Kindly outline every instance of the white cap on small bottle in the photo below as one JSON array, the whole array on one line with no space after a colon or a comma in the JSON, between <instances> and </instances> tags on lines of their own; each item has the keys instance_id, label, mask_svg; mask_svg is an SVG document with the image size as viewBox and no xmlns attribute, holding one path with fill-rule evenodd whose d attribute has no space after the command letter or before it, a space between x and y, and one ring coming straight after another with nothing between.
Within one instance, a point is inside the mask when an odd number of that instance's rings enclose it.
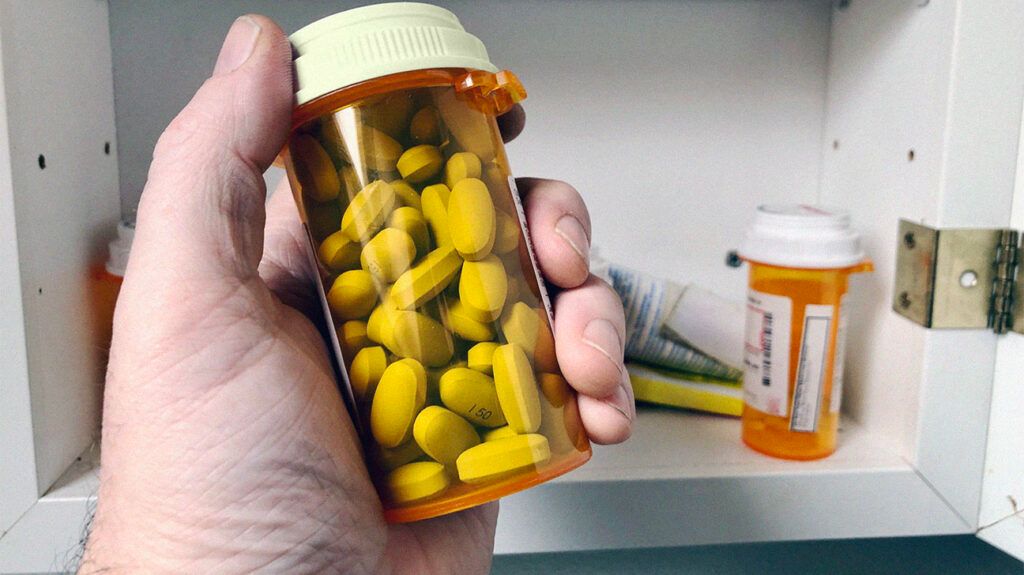
<instances>
[{"instance_id":1,"label":"white cap on small bottle","mask_svg":"<svg viewBox=\"0 0 1024 575\"><path fill-rule=\"evenodd\" d=\"M105 267L108 273L115 276L124 278L124 276L135 231L134 222L130 222L120 221L117 226L117 238L108 243L109 255Z\"/></svg>"},{"instance_id":2,"label":"white cap on small bottle","mask_svg":"<svg viewBox=\"0 0 1024 575\"><path fill-rule=\"evenodd\" d=\"M851 267L864 261L865 254L861 246L859 234L851 228L849 215L843 211L818 206L800 205L763 205L758 208L753 225L749 228L739 251L740 256L746 260L775 266L812 269L831 269Z\"/></svg>"}]
</instances>

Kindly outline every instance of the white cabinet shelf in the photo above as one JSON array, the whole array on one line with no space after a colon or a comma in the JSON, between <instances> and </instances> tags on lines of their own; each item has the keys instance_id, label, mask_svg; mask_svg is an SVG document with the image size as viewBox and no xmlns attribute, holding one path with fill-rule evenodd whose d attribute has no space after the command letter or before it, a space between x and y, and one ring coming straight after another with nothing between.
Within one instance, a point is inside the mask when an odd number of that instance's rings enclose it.
<instances>
[{"instance_id":1,"label":"white cabinet shelf","mask_svg":"<svg viewBox=\"0 0 1024 575\"><path fill-rule=\"evenodd\" d=\"M602 255L652 273L713 287L726 296L741 297L745 273L722 265L759 202L819 202L850 210L878 271L855 281L840 450L823 461L799 463L766 458L741 445L735 419L642 408L633 438L621 447L596 448L592 462L565 477L503 500L496 546L501 553L807 539L974 533L1017 557L1024 557L1024 503L1023 337L974 331L928 331L890 311L897 223L901 217L939 227L1024 227L1024 146L1020 146L1024 90L1024 5L1016 0L896 0L681 2L449 3L501 63L519 74L530 90L528 130L508 149L516 173L564 178L587 197ZM208 71L224 31L237 14L263 10L290 30L346 5L228 1L213 4L110 2L23 1L0 3L0 292L0 357L4 400L0 406L0 572L47 571L67 565L84 533L96 490L99 385L84 319L89 314L85 268L95 261L118 216L118 178L124 207L134 206L155 137ZM93 155L114 137L116 100L118 157ZM41 171L36 156L43 152L49 167Z\"/></svg>"}]
</instances>

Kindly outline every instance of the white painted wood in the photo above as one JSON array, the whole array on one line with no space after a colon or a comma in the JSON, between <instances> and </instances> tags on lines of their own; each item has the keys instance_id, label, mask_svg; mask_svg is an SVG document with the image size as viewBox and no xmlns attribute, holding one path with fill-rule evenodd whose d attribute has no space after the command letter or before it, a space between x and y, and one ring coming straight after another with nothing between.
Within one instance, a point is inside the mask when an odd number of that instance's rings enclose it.
<instances>
[{"instance_id":1,"label":"white painted wood","mask_svg":"<svg viewBox=\"0 0 1024 575\"><path fill-rule=\"evenodd\" d=\"M38 496L29 389L28 364L25 342L25 331L14 199L6 92L4 75L0 73L0 295L0 351L0 364L3 370L0 376L0 451L0 537L34 504ZM0 72L5 52L6 38L0 32ZM0 31L5 19L4 6L0 4Z\"/></svg>"},{"instance_id":2,"label":"white painted wood","mask_svg":"<svg viewBox=\"0 0 1024 575\"><path fill-rule=\"evenodd\" d=\"M1012 334L1000 339L998 344L991 407L979 522L981 526L978 536L1014 556L1024 559L1024 458L1024 380L1024 335ZM1011 221L1013 229L1024 229L1024 121L1022 123L1020 144L1018 148L1017 174Z\"/></svg>"},{"instance_id":3,"label":"white painted wood","mask_svg":"<svg viewBox=\"0 0 1024 575\"><path fill-rule=\"evenodd\" d=\"M96 340L91 309L90 266L103 264L106 257L105 246L121 213L115 192L117 183L107 6L102 2L68 3L52 0L4 3L2 24L4 85L6 92L16 229L32 411L38 494L44 492L97 435L102 375L99 364L101 342ZM39 169L38 156L44 155L47 168ZM111 142L111 155L104 154L104 142Z\"/></svg>"},{"instance_id":4,"label":"white painted wood","mask_svg":"<svg viewBox=\"0 0 1024 575\"><path fill-rule=\"evenodd\" d=\"M848 411L870 430L880 434L909 459L963 519L976 527L996 336L982 331L925 331L888 310L894 267L897 221L901 217L941 226L1007 226L1016 159L1015 155L1020 111L1024 88L1024 52L1019 31L1024 24L1024 5L1013 2L855 2L833 16L828 122L824 144L823 199L849 208L867 233L868 249L878 268L874 276L861 283L870 302L864 322L854 323L850 341L872 342L865 346L850 345Z\"/></svg>"}]
</instances>

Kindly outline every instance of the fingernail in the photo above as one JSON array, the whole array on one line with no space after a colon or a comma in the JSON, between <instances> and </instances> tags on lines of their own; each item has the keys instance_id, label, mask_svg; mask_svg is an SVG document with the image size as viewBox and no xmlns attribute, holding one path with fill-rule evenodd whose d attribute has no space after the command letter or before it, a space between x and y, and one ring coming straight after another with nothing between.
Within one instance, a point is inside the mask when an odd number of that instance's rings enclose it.
<instances>
[{"instance_id":1,"label":"fingernail","mask_svg":"<svg viewBox=\"0 0 1024 575\"><path fill-rule=\"evenodd\" d=\"M583 332L583 339L584 343L595 349L605 356L615 367L622 374L623 346L618 332L613 324L605 319L593 319L588 323Z\"/></svg>"},{"instance_id":2,"label":"fingernail","mask_svg":"<svg viewBox=\"0 0 1024 575\"><path fill-rule=\"evenodd\" d=\"M235 20L226 37L215 66L213 74L215 76L226 74L232 72L244 63L251 56L262 28L249 16L242 16Z\"/></svg>"},{"instance_id":3,"label":"fingernail","mask_svg":"<svg viewBox=\"0 0 1024 575\"><path fill-rule=\"evenodd\" d=\"M574 216L570 214L566 214L559 219L555 227L555 232L580 258L585 267L589 267L589 254L590 244L585 231L580 221Z\"/></svg>"},{"instance_id":4,"label":"fingernail","mask_svg":"<svg viewBox=\"0 0 1024 575\"><path fill-rule=\"evenodd\" d=\"M628 383L628 378L626 383L617 387L614 393L610 396L602 401L623 415L628 421L633 422L635 415L635 406L630 392L625 387Z\"/></svg>"}]
</instances>

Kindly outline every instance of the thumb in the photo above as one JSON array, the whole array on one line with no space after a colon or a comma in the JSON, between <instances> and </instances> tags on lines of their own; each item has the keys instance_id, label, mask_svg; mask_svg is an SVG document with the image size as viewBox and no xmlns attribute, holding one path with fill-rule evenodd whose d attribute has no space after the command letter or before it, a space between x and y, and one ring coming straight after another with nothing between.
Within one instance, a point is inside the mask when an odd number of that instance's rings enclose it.
<instances>
[{"instance_id":1,"label":"thumb","mask_svg":"<svg viewBox=\"0 0 1024 575\"><path fill-rule=\"evenodd\" d=\"M159 138L139 207L132 259L127 275L130 280L134 265L151 268L139 275L179 279L236 277L243 280L255 275L262 251L266 191L262 175L284 143L288 133L293 102L290 45L280 28L267 17L249 15L238 18L230 28L211 76Z\"/></svg>"}]
</instances>

